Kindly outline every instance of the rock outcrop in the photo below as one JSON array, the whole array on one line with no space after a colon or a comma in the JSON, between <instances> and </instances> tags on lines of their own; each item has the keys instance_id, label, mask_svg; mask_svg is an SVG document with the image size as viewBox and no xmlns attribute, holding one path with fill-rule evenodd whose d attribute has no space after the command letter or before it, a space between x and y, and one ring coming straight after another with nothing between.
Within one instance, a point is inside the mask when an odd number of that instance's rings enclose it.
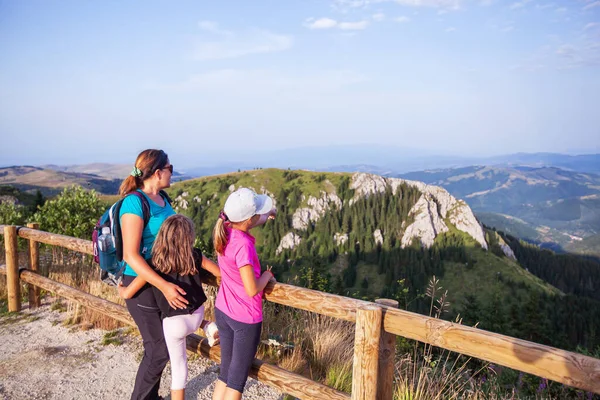
<instances>
[{"instance_id":1,"label":"rock outcrop","mask_svg":"<svg viewBox=\"0 0 600 400\"><path fill-rule=\"evenodd\" d=\"M424 192L408 214L414 217L414 222L407 227L401 241L401 245L403 248L410 245L414 237L418 238L424 248L432 246L437 235L448 231L449 229L438 213L437 204L431 194Z\"/></svg>"},{"instance_id":2,"label":"rock outcrop","mask_svg":"<svg viewBox=\"0 0 600 400\"><path fill-rule=\"evenodd\" d=\"M309 223L313 223L317 221L331 208L332 204L338 207L342 207L342 203L339 197L334 193L328 193L321 190L321 196L317 198L313 196L309 196L307 203L307 207L297 209L293 215L292 220L292 227L299 230L306 230Z\"/></svg>"},{"instance_id":3,"label":"rock outcrop","mask_svg":"<svg viewBox=\"0 0 600 400\"><path fill-rule=\"evenodd\" d=\"M502 250L505 256L511 259L516 261L517 260L515 255L513 251L510 247L504 240L501 236L496 233L495 232L500 247Z\"/></svg>"},{"instance_id":4,"label":"rock outcrop","mask_svg":"<svg viewBox=\"0 0 600 400\"><path fill-rule=\"evenodd\" d=\"M292 232L288 232L281 240L279 245L277 249L276 250L276 254L278 255L285 249L292 249L301 243L301 238L296 233Z\"/></svg>"},{"instance_id":5,"label":"rock outcrop","mask_svg":"<svg viewBox=\"0 0 600 400\"><path fill-rule=\"evenodd\" d=\"M382 233L380 229L376 229L373 234L374 236L374 240L376 245L382 245L383 243L383 237Z\"/></svg>"},{"instance_id":6,"label":"rock outcrop","mask_svg":"<svg viewBox=\"0 0 600 400\"><path fill-rule=\"evenodd\" d=\"M347 242L348 240L348 234L344 233L335 233L333 239L337 246L341 246Z\"/></svg>"},{"instance_id":7,"label":"rock outcrop","mask_svg":"<svg viewBox=\"0 0 600 400\"><path fill-rule=\"evenodd\" d=\"M402 241L403 247L411 243L413 237L419 237L423 246L429 247L438 234L448 231L445 220L447 220L459 230L468 234L476 240L484 249L488 248L483 229L470 208L464 201L456 199L441 187L428 185L422 182L413 181L396 178L386 178L376 175L364 173L357 173L353 175L350 187L355 190L355 195L350 204L360 198L371 194L384 192L388 186L392 189L392 193L396 194L399 186L404 183L420 190L423 194L410 212L414 217L414 222L406 228Z\"/></svg>"}]
</instances>

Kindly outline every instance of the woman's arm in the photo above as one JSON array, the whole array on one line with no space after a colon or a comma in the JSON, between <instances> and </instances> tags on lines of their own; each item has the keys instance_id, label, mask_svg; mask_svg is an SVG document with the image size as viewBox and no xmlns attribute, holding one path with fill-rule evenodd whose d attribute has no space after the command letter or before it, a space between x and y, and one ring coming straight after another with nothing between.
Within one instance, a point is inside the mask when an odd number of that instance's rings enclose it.
<instances>
[{"instance_id":1,"label":"woman's arm","mask_svg":"<svg viewBox=\"0 0 600 400\"><path fill-rule=\"evenodd\" d=\"M202 256L202 262L201 267L209 272L216 277L220 277L221 275L220 269L218 265L216 263L209 259L204 256Z\"/></svg>"},{"instance_id":2,"label":"woman's arm","mask_svg":"<svg viewBox=\"0 0 600 400\"><path fill-rule=\"evenodd\" d=\"M124 299L130 299L147 283L144 279L139 276L137 276L128 286L124 286L121 281L117 287L118 292L120 297Z\"/></svg>"},{"instance_id":3,"label":"woman's arm","mask_svg":"<svg viewBox=\"0 0 600 400\"><path fill-rule=\"evenodd\" d=\"M121 218L121 226L123 241L123 258L132 269L144 280L159 289L173 308L184 308L188 301L182 296L187 293L178 286L163 279L151 268L139 252L139 249L142 238L143 224L143 219L137 215L133 214L124 214Z\"/></svg>"},{"instance_id":4,"label":"woman's arm","mask_svg":"<svg viewBox=\"0 0 600 400\"><path fill-rule=\"evenodd\" d=\"M264 271L257 281L255 277L253 267L252 265L248 264L239 269L241 277L243 282L244 288L248 296L252 297L264 290L270 280L274 279L274 274L270 271Z\"/></svg>"}]
</instances>

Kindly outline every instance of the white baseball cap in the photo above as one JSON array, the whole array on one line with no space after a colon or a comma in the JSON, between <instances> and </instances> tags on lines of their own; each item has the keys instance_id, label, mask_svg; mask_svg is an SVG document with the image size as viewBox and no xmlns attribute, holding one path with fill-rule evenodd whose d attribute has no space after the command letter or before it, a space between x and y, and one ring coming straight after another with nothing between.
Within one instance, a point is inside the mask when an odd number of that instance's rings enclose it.
<instances>
[{"instance_id":1,"label":"white baseball cap","mask_svg":"<svg viewBox=\"0 0 600 400\"><path fill-rule=\"evenodd\" d=\"M268 213L273 208L273 200L267 195L259 195L250 189L246 188L240 188L228 196L223 210L227 217L232 222L241 222L246 220L254 215L260 215Z\"/></svg>"}]
</instances>

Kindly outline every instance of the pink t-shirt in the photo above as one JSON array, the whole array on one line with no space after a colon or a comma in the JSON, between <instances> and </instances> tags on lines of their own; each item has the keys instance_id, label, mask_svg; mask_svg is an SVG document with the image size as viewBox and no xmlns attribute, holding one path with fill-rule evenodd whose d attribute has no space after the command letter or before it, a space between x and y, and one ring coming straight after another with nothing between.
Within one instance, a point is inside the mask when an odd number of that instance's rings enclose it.
<instances>
[{"instance_id":1,"label":"pink t-shirt","mask_svg":"<svg viewBox=\"0 0 600 400\"><path fill-rule=\"evenodd\" d=\"M236 321L251 324L263 321L262 304L262 291L251 297L246 294L239 269L247 265L251 265L256 279L261 276L261 268L255 247L255 238L248 233L235 229L228 230L229 242L225 249L224 254L218 256L218 262L221 272L221 284L218 291L215 307Z\"/></svg>"}]
</instances>

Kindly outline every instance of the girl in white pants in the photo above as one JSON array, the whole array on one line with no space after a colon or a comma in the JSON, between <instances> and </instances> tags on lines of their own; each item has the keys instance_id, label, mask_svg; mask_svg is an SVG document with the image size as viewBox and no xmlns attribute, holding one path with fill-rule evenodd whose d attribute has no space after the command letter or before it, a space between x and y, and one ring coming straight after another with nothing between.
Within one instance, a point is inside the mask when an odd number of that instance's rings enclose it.
<instances>
[{"instance_id":1,"label":"girl in white pants","mask_svg":"<svg viewBox=\"0 0 600 400\"><path fill-rule=\"evenodd\" d=\"M188 373L186 343L186 337L190 334L196 331L199 327L203 329L209 338L209 344L212 346L216 340L214 337L217 332L217 328L215 323L204 320L204 306L202 306L191 314L185 315L177 315L163 319L163 327L165 339L170 359L172 375L171 390L176 391L185 389Z\"/></svg>"},{"instance_id":2,"label":"girl in white pants","mask_svg":"<svg viewBox=\"0 0 600 400\"><path fill-rule=\"evenodd\" d=\"M181 309L173 309L159 289L153 286L154 297L163 319L163 330L171 364L172 375L171 392L171 400L183 400L185 396L185 389L188 371L187 364L186 337L201 327L208 338L210 347L218 341L218 330L215 323L204 320L204 303L207 299L202 287L202 282L209 273L215 276L220 276L220 269L214 262L203 256L200 250L193 248L195 237L194 224L190 219L182 215L174 215L167 218L161 226L152 249L152 260L150 264L163 279L175 284L185 291L186 306ZM120 296L127 299L133 296L148 283L138 276L126 287L119 285L118 289Z\"/></svg>"}]
</instances>

